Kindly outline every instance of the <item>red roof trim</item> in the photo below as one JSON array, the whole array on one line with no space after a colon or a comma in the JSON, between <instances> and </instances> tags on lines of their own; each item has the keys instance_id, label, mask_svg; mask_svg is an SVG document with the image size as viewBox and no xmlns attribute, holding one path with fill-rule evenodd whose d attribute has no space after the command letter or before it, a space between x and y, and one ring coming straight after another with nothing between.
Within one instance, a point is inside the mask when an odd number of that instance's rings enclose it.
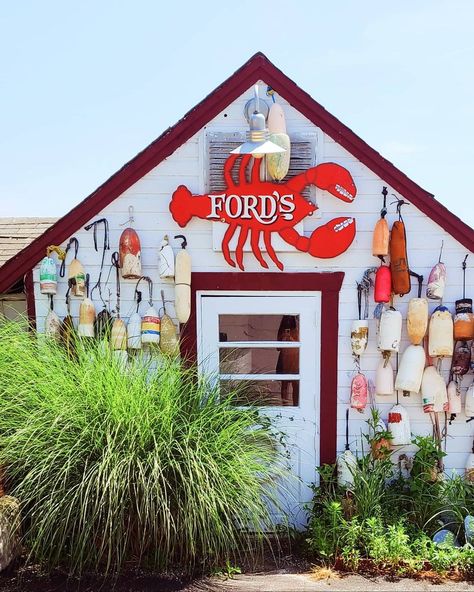
<instances>
[{"instance_id":1,"label":"red roof trim","mask_svg":"<svg viewBox=\"0 0 474 592\"><path fill-rule=\"evenodd\" d=\"M434 199L431 193L424 190L368 145L351 130L328 112L267 59L262 53L257 53L229 78L182 118L174 127L170 128L43 234L2 266L0 278L0 293L6 290L34 266L44 255L46 247L51 244L60 244L153 168L170 155L260 78L269 84L296 109L346 149L471 251L474 251L474 230Z\"/></svg>"}]
</instances>

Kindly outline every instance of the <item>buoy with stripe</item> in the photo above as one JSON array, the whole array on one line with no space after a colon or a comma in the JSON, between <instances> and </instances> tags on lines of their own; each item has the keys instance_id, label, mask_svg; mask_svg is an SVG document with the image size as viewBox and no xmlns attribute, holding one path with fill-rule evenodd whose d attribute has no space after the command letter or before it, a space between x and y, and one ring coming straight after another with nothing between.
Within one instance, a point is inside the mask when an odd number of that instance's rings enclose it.
<instances>
[{"instance_id":1,"label":"buoy with stripe","mask_svg":"<svg viewBox=\"0 0 474 592\"><path fill-rule=\"evenodd\" d=\"M291 144L290 139L287 133L285 115L282 107L280 104L273 102L270 108L267 120L267 124L269 133L269 140L284 149L284 152L275 153L266 155L266 161L267 171L272 180L277 181L282 181L287 175L289 170L291 151Z\"/></svg>"},{"instance_id":2,"label":"buoy with stripe","mask_svg":"<svg viewBox=\"0 0 474 592\"><path fill-rule=\"evenodd\" d=\"M411 443L411 430L409 417L407 409L403 406L399 404L395 404L389 412L388 417L387 427L392 436L391 445L398 446L407 445Z\"/></svg>"},{"instance_id":3,"label":"buoy with stripe","mask_svg":"<svg viewBox=\"0 0 474 592\"><path fill-rule=\"evenodd\" d=\"M76 237L72 237L67 244L65 251L65 256L61 263L60 274L61 278L65 276L66 259L68 251L74 246L75 252L73 260L70 263L68 269L68 276L67 280L73 296L84 298L86 290L85 286L86 276L83 265L78 259L79 242Z\"/></svg>"},{"instance_id":4,"label":"buoy with stripe","mask_svg":"<svg viewBox=\"0 0 474 592\"><path fill-rule=\"evenodd\" d=\"M59 260L62 261L66 255L64 250L55 245L47 246L46 255L41 262L39 276L40 274L40 291L42 294L53 295L57 294L57 268L55 260L50 256L54 251L57 255Z\"/></svg>"},{"instance_id":5,"label":"buoy with stripe","mask_svg":"<svg viewBox=\"0 0 474 592\"><path fill-rule=\"evenodd\" d=\"M401 214L401 207L405 202L402 200L398 200L397 209L399 220L393 223L390 236L390 265L392 280L392 289L393 293L402 296L410 292L411 288L411 284L407 252L406 229Z\"/></svg>"},{"instance_id":6,"label":"buoy with stripe","mask_svg":"<svg viewBox=\"0 0 474 592\"><path fill-rule=\"evenodd\" d=\"M339 455L337 459L337 478L338 484L342 487L349 488L354 485L354 472L357 466L357 459L351 451L349 445L349 408L346 411L346 440L344 453Z\"/></svg>"},{"instance_id":7,"label":"buoy with stripe","mask_svg":"<svg viewBox=\"0 0 474 592\"><path fill-rule=\"evenodd\" d=\"M78 335L81 337L95 337L94 327L96 312L93 301L89 297L89 281L90 279L89 274L86 274L86 296L79 306L79 314Z\"/></svg>"},{"instance_id":8,"label":"buoy with stripe","mask_svg":"<svg viewBox=\"0 0 474 592\"><path fill-rule=\"evenodd\" d=\"M473 302L471 298L466 298L465 289L466 261L468 256L467 254L462 263L463 275L463 298L455 302L454 331L454 340L470 340L474 339L474 325Z\"/></svg>"},{"instance_id":9,"label":"buoy with stripe","mask_svg":"<svg viewBox=\"0 0 474 592\"><path fill-rule=\"evenodd\" d=\"M452 356L454 347L453 330L453 319L451 314L445 306L440 305L435 310L431 316L429 324L429 355L432 357L441 357Z\"/></svg>"},{"instance_id":10,"label":"buoy with stripe","mask_svg":"<svg viewBox=\"0 0 474 592\"><path fill-rule=\"evenodd\" d=\"M140 281L143 280L148 283L149 295L149 307L143 316L141 326L141 334L142 344L158 345L160 340L160 320L159 315L153 304L153 284L151 279L146 276L142 276L137 284L137 290Z\"/></svg>"},{"instance_id":11,"label":"buoy with stripe","mask_svg":"<svg viewBox=\"0 0 474 592\"><path fill-rule=\"evenodd\" d=\"M160 278L165 279L170 279L174 278L175 272L175 262L174 253L172 248L169 243L168 235L165 235L161 243L159 255L159 272Z\"/></svg>"},{"instance_id":12,"label":"buoy with stripe","mask_svg":"<svg viewBox=\"0 0 474 592\"><path fill-rule=\"evenodd\" d=\"M362 413L367 404L368 400L368 383L367 379L363 374L359 372L352 378L351 384L350 407Z\"/></svg>"},{"instance_id":13,"label":"buoy with stripe","mask_svg":"<svg viewBox=\"0 0 474 592\"><path fill-rule=\"evenodd\" d=\"M61 333L61 321L59 317L54 310L53 305L53 295L51 294L49 295L50 301L50 305L45 321L45 333L47 336L57 340L59 340Z\"/></svg>"},{"instance_id":14,"label":"buoy with stripe","mask_svg":"<svg viewBox=\"0 0 474 592\"><path fill-rule=\"evenodd\" d=\"M426 358L424 349L422 345L409 345L406 350L402 354L395 382L395 390L402 391L404 395L411 393L409 392L418 393L420 390L425 366Z\"/></svg>"},{"instance_id":15,"label":"buoy with stripe","mask_svg":"<svg viewBox=\"0 0 474 592\"><path fill-rule=\"evenodd\" d=\"M423 375L421 389L423 409L425 413L435 412L435 413L448 411L448 400L446 384L443 378L434 366L429 366L425 368Z\"/></svg>"},{"instance_id":16,"label":"buoy with stripe","mask_svg":"<svg viewBox=\"0 0 474 592\"><path fill-rule=\"evenodd\" d=\"M394 394L394 377L393 368L390 360L390 356L387 355L382 357L377 367L375 377L375 394L381 396L389 396Z\"/></svg>"},{"instance_id":17,"label":"buoy with stripe","mask_svg":"<svg viewBox=\"0 0 474 592\"><path fill-rule=\"evenodd\" d=\"M141 261L141 247L140 240L137 233L131 226L134 221L133 212L133 207L129 206L129 218L128 222L129 226L122 232L119 242L119 255L121 274L123 279L138 279L142 276Z\"/></svg>"},{"instance_id":18,"label":"buoy with stripe","mask_svg":"<svg viewBox=\"0 0 474 592\"><path fill-rule=\"evenodd\" d=\"M175 239L182 238L181 248L176 255L175 266L175 309L177 318L180 323L187 323L191 312L191 257L186 249L187 241L184 235L175 235Z\"/></svg>"}]
</instances>

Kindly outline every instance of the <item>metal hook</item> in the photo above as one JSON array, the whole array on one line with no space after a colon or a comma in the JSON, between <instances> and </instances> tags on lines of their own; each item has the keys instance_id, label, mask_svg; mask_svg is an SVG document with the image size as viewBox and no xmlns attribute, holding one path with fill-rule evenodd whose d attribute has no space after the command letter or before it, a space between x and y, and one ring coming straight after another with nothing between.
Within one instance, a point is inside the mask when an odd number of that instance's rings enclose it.
<instances>
[{"instance_id":1,"label":"metal hook","mask_svg":"<svg viewBox=\"0 0 474 592\"><path fill-rule=\"evenodd\" d=\"M124 226L127 224L131 226L134 222L134 214L133 216L134 209L132 205L131 204L128 208L128 210L129 218L124 223L120 224L120 226Z\"/></svg>"},{"instance_id":2,"label":"metal hook","mask_svg":"<svg viewBox=\"0 0 474 592\"><path fill-rule=\"evenodd\" d=\"M444 245L444 240L442 240L440 251L438 263L442 262L441 261L442 254Z\"/></svg>"},{"instance_id":3,"label":"metal hook","mask_svg":"<svg viewBox=\"0 0 474 592\"><path fill-rule=\"evenodd\" d=\"M383 196L383 207L380 213L381 217L382 218L384 218L386 216L387 212L386 201L388 193L387 187L385 186L383 186L382 192L381 192Z\"/></svg>"},{"instance_id":4,"label":"metal hook","mask_svg":"<svg viewBox=\"0 0 474 592\"><path fill-rule=\"evenodd\" d=\"M181 246L184 250L186 248L187 244L187 240L185 236L180 234L181 235L175 235L174 238L177 239L182 239L182 243Z\"/></svg>"},{"instance_id":5,"label":"metal hook","mask_svg":"<svg viewBox=\"0 0 474 592\"><path fill-rule=\"evenodd\" d=\"M135 288L135 292L138 293L138 287L141 281L143 280L147 282L148 283L149 293L149 305L153 307L153 283L150 277L146 276L141 276L138 280Z\"/></svg>"}]
</instances>

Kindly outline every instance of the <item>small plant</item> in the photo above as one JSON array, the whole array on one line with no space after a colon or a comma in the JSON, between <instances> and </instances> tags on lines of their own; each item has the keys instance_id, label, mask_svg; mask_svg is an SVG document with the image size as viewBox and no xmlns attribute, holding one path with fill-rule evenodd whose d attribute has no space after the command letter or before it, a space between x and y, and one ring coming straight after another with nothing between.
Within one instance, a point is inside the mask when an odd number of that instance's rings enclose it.
<instances>
[{"instance_id":1,"label":"small plant","mask_svg":"<svg viewBox=\"0 0 474 592\"><path fill-rule=\"evenodd\" d=\"M211 572L214 576L222 578L226 580L233 579L235 575L238 575L242 573L241 568L233 565L229 559L227 559L223 568L219 569L215 569Z\"/></svg>"},{"instance_id":2,"label":"small plant","mask_svg":"<svg viewBox=\"0 0 474 592\"><path fill-rule=\"evenodd\" d=\"M389 457L391 453L390 443L392 439L392 435L386 428L382 420L381 421L380 411L373 406L371 409L371 415L367 422L369 429L369 434L365 434L364 436L369 444L372 456L376 460L385 459Z\"/></svg>"}]
</instances>

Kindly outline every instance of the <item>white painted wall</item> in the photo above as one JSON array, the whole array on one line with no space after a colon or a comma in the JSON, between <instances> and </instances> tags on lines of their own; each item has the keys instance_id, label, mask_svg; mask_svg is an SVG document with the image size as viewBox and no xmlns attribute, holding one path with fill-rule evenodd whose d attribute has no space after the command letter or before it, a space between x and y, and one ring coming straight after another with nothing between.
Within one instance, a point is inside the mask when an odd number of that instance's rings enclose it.
<instances>
[{"instance_id":1,"label":"white painted wall","mask_svg":"<svg viewBox=\"0 0 474 592\"><path fill-rule=\"evenodd\" d=\"M188 240L188 248L193 260L193 271L232 272L220 253L212 250L212 224L195 218L183 231L174 223L167 207L172 194L179 184L184 184L195 193L206 192L206 133L221 131L244 131L248 128L243 115L243 105L254 93L250 89L168 158L129 189L93 219L106 216L110 224L112 249L117 248L119 237L128 218L129 205L134 207L135 227L139 233L142 245L143 273L150 276L155 284L155 302L159 301L160 288L165 289L168 311L174 317L172 281L160 282L158 276L158 254L160 241L165 233L171 236L184 232ZM349 397L349 388L354 369L350 346L350 323L357 315L356 281L360 280L366 268L377 265L378 260L371 255L372 231L382 205L381 190L386 183L285 102L281 101L285 106L289 134L317 136L316 163L332 161L340 164L350 170L359 192L353 204L346 204L318 191L317 196L322 215L305 220L305 234L309 235L316 227L334 217L347 214L355 216L357 223L357 237L347 252L333 260L318 260L297 251L278 253L287 271L344 271L346 275L340 297L338 419L338 451L344 448L344 419ZM461 262L467 250L411 204L403 208L408 238L410 267L427 278L431 267L437 262L440 244L444 241L443 259L448 269L448 282L444 303L454 312L454 301L462 296ZM446 467L462 470L471 447L474 433L474 422L467 424L461 415L448 430ZM93 250L93 234L80 229L75 235L80 241L79 256L94 283L99 273L100 255ZM408 408L413 434L428 434L431 430L429 419L423 414L420 394L400 401ZM375 321L370 320L370 344L361 361L362 370L372 379L380 356L375 347ZM369 413L350 412L350 437L352 449L360 449L360 436ZM48 308L47 298L39 293L37 267L34 275L38 328L42 329ZM127 317L132 312L135 281L123 281L121 315ZM67 285L61 281L56 299L56 310L61 317L66 314L64 299ZM469 257L467 274L467 296L474 296L474 257ZM379 397L376 401L385 419L396 397ZM250 253L246 253L244 261L248 271L264 271ZM405 315L410 296L395 299L396 306ZM389 209L388 220L390 224L397 218L393 204ZM77 319L79 300L73 298L72 313ZM115 282L113 271L109 282L114 302ZM464 381L463 395L472 378L469 374ZM444 369L447 377L450 362L446 359ZM402 351L408 343L405 330ZM371 302L370 319L375 306ZM414 284L411 296L417 295ZM389 194L397 193L388 186ZM431 302L430 311L437 305ZM270 272L280 273L272 267Z\"/></svg>"}]
</instances>

